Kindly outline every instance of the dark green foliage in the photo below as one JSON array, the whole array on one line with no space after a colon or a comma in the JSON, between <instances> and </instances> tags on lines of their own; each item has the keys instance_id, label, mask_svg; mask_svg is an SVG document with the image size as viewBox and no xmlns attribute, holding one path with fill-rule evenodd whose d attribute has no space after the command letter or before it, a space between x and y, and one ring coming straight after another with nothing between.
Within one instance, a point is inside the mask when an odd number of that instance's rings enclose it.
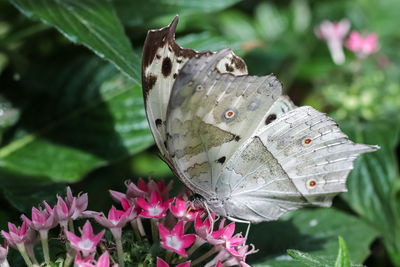
<instances>
[{"instance_id":1,"label":"dark green foliage","mask_svg":"<svg viewBox=\"0 0 400 267\"><path fill-rule=\"evenodd\" d=\"M394 266L400 266L400 231L399 176L397 155L400 125L400 68L398 13L400 2L396 0L352 1L340 0L334 1L298 0L289 1L187 0L170 1L166 0L129 1L125 0L0 0L0 187L2 191L0 215L1 226L5 228L7 220L18 223L19 212L29 212L30 208L44 200L55 203L55 194L64 192L66 183L73 183L73 191L89 191L89 209L107 210L110 202L106 195L107 189L123 190L123 180L154 174L155 178L172 178L171 172L157 156L144 112L140 78L141 50L148 29L162 27L169 23L176 14L180 14L177 39L182 46L200 50L215 50L229 46L246 61L251 74L263 75L273 72L283 82L285 91L299 105L311 105L332 115L354 142L380 145L381 149L358 158L348 181L349 192L337 197L332 208L304 209L293 212L278 221L252 226L249 241L261 250L247 259L253 266L356 266L363 263L373 267L390 260ZM357 59L350 51L346 51L346 64L338 66L332 62L326 44L315 37L313 28L325 19L336 21L348 17L353 29L362 32L377 32L379 39L380 51L364 59ZM130 247L137 260L151 266L160 248L145 243L135 244L131 243ZM374 241L385 247L387 254L370 252L370 245ZM182 188L177 180L174 187L175 193ZM21 260L11 253L17 263Z\"/></svg>"}]
</instances>

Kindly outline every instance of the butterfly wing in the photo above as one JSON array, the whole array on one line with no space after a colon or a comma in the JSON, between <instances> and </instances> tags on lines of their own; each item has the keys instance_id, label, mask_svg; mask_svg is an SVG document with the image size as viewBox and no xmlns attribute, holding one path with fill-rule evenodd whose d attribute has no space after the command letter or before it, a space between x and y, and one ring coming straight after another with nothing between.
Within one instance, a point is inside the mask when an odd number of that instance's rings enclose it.
<instances>
[{"instance_id":1,"label":"butterfly wing","mask_svg":"<svg viewBox=\"0 0 400 267\"><path fill-rule=\"evenodd\" d=\"M180 178L191 189L207 198L211 198L221 193L216 191L216 184L225 165L237 149L260 127L267 123L267 117L272 114L278 115L295 107L288 98L281 96L281 83L272 75L261 77L244 75L238 76L227 73L221 73L217 68L218 62L232 52L228 49L224 49L210 56L203 56L189 60L182 69L175 82L172 91L167 113L167 149L172 158L173 165L176 169Z\"/></svg>"},{"instance_id":2,"label":"butterfly wing","mask_svg":"<svg viewBox=\"0 0 400 267\"><path fill-rule=\"evenodd\" d=\"M216 187L227 190L225 197L230 199L226 207L228 215L255 222L273 220L278 218L287 211L309 204L324 206L330 206L334 196L340 192L346 191L346 179L353 166L353 162L360 154L377 150L380 147L354 143L343 133L332 119L310 107L299 107L285 114L270 124L260 128L235 154L228 163Z\"/></svg>"},{"instance_id":3,"label":"butterfly wing","mask_svg":"<svg viewBox=\"0 0 400 267\"><path fill-rule=\"evenodd\" d=\"M174 40L175 31L178 21L178 17L175 18L170 25L161 29L149 31L145 41L142 60L142 85L146 111L149 124L157 145L164 158L169 162L169 156L165 146L166 136L165 123L167 106L170 98L171 90L177 76L178 76L183 65L191 58L211 56L213 53L209 51L198 52L191 49L185 49L179 46ZM243 74L247 74L247 68L243 60L235 55L232 51L219 61L216 68L221 72L229 72L236 75Z\"/></svg>"}]
</instances>

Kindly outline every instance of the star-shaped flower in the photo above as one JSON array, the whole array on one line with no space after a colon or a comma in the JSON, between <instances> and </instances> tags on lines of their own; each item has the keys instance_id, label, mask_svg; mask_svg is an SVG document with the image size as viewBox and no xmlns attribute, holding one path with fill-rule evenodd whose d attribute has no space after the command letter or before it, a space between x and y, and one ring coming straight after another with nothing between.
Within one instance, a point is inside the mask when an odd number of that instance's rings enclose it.
<instances>
[{"instance_id":1,"label":"star-shaped flower","mask_svg":"<svg viewBox=\"0 0 400 267\"><path fill-rule=\"evenodd\" d=\"M121 239L122 229L126 224L127 222L131 221L137 217L137 213L135 209L132 209L132 207L129 207L125 210L119 210L112 206L108 213L108 217L105 217L103 213L100 217L100 215L95 215L94 217L97 222L102 225L110 229L115 239ZM124 202L125 204L123 205L130 205L126 202Z\"/></svg>"},{"instance_id":2,"label":"star-shaped flower","mask_svg":"<svg viewBox=\"0 0 400 267\"><path fill-rule=\"evenodd\" d=\"M106 230L103 230L99 233L96 235L94 235L92 227L90 222L86 221L85 225L84 223L83 232L81 229L81 238L78 237L74 234L68 231L66 231L67 238L71 244L71 246L77 250L77 251L81 251L85 256L90 254L88 253L90 253L95 251L97 245L101 239L105 231Z\"/></svg>"},{"instance_id":3,"label":"star-shaped flower","mask_svg":"<svg viewBox=\"0 0 400 267\"><path fill-rule=\"evenodd\" d=\"M158 256L157 258L157 263L156 267L170 267L170 265L166 262L160 258ZM190 265L191 261L186 261L188 262L181 263L175 266L176 267L190 267Z\"/></svg>"},{"instance_id":4,"label":"star-shaped flower","mask_svg":"<svg viewBox=\"0 0 400 267\"><path fill-rule=\"evenodd\" d=\"M171 232L167 229L161 224L158 224L158 226L161 238L161 246L168 250L171 250L175 252L184 257L187 257L185 250L187 248L194 242L196 238L196 234L190 234L184 235L184 225L183 221L179 221L172 230Z\"/></svg>"},{"instance_id":5,"label":"star-shaped flower","mask_svg":"<svg viewBox=\"0 0 400 267\"><path fill-rule=\"evenodd\" d=\"M160 218L166 215L166 212L169 206L170 201L163 202L159 192L154 190L151 194L150 199L150 203L148 203L145 199L141 198L137 198L137 205L141 207L143 209L140 214L141 217L148 218Z\"/></svg>"},{"instance_id":6,"label":"star-shaped flower","mask_svg":"<svg viewBox=\"0 0 400 267\"><path fill-rule=\"evenodd\" d=\"M196 216L199 211L190 209L189 211L188 208L189 208L186 201L180 196L175 200L175 205L171 204L170 209L171 213L179 220L188 221L194 221L196 217Z\"/></svg>"}]
</instances>

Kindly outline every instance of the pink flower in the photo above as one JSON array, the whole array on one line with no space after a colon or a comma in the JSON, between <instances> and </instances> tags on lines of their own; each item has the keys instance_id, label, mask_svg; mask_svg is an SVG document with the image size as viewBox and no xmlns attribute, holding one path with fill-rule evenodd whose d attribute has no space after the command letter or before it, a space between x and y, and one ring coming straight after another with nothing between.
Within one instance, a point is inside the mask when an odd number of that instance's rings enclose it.
<instances>
[{"instance_id":1,"label":"pink flower","mask_svg":"<svg viewBox=\"0 0 400 267\"><path fill-rule=\"evenodd\" d=\"M132 209L132 207L128 207L126 211L119 210L112 206L108 213L108 218L105 217L104 214L102 216L96 215L94 217L97 222L102 225L110 229L115 239L121 239L122 229L126 224L127 222L131 221L137 217L137 213L135 209ZM125 205L130 205L125 202L124 201Z\"/></svg>"},{"instance_id":2,"label":"pink flower","mask_svg":"<svg viewBox=\"0 0 400 267\"><path fill-rule=\"evenodd\" d=\"M45 234L47 239L47 235L46 232L50 229L54 228L57 224L56 218L54 213L50 213L46 210L43 210L32 207L32 220L31 220L27 217L24 215L21 216L22 220L30 227L35 230L40 232L41 234Z\"/></svg>"},{"instance_id":3,"label":"pink flower","mask_svg":"<svg viewBox=\"0 0 400 267\"><path fill-rule=\"evenodd\" d=\"M232 255L237 256L241 256L235 248L236 247L244 242L245 242L246 238L242 238L240 233L234 236L233 236L235 229L235 223L233 222L226 226L226 227L222 228L217 231L213 233L213 237L225 241L225 247Z\"/></svg>"},{"instance_id":4,"label":"pink flower","mask_svg":"<svg viewBox=\"0 0 400 267\"><path fill-rule=\"evenodd\" d=\"M30 232L32 231L27 225L25 221L24 221L21 226L22 227L17 227L13 224L9 222L8 225L9 233L6 232L2 230L1 233L6 240L10 245L15 247L26 242L30 239Z\"/></svg>"},{"instance_id":5,"label":"pink flower","mask_svg":"<svg viewBox=\"0 0 400 267\"><path fill-rule=\"evenodd\" d=\"M170 233L162 224L158 224L160 235L162 240L161 242L161 246L168 250L171 250L177 253L183 257L188 257L184 249L187 248L195 241L197 235L191 234L184 235L184 225L183 221L179 221Z\"/></svg>"},{"instance_id":6,"label":"pink flower","mask_svg":"<svg viewBox=\"0 0 400 267\"><path fill-rule=\"evenodd\" d=\"M195 220L195 230L198 236L212 245L217 245L225 243L224 242L224 241L219 239L219 236L222 235L222 231L214 233L212 227L212 226L209 215L204 221L204 223L201 219L201 215L199 212ZM211 216L212 220L215 220L215 214L212 213Z\"/></svg>"},{"instance_id":7,"label":"pink flower","mask_svg":"<svg viewBox=\"0 0 400 267\"><path fill-rule=\"evenodd\" d=\"M170 267L168 263L167 263L163 260L161 258L157 257L157 263L156 267ZM187 261L187 262L182 263L175 266L176 267L190 267L190 265L191 261Z\"/></svg>"},{"instance_id":8,"label":"pink flower","mask_svg":"<svg viewBox=\"0 0 400 267\"><path fill-rule=\"evenodd\" d=\"M352 31L346 43L346 47L350 50L354 52L359 58L364 58L369 55L377 51L378 49L377 41L378 39L377 34L373 33L369 34L364 37L362 36L357 32L356 31Z\"/></svg>"},{"instance_id":9,"label":"pink flower","mask_svg":"<svg viewBox=\"0 0 400 267\"><path fill-rule=\"evenodd\" d=\"M87 193L81 194L83 193L78 193L78 196L74 197L71 190L69 186L67 188L67 195L66 200L67 204L70 208L74 206L73 204L75 201L75 209L76 209L72 215L72 219L74 220L78 218L79 217L86 217L91 215L91 213L86 211L88 204L88 197Z\"/></svg>"},{"instance_id":10,"label":"pink flower","mask_svg":"<svg viewBox=\"0 0 400 267\"><path fill-rule=\"evenodd\" d=\"M350 29L350 24L348 20L344 19L336 23L328 21L324 21L319 25L315 29L315 33L317 37L327 42L328 47L332 58L335 64L339 65L345 63L345 57L343 51L343 46L342 48L343 41L346 35Z\"/></svg>"},{"instance_id":11,"label":"pink flower","mask_svg":"<svg viewBox=\"0 0 400 267\"><path fill-rule=\"evenodd\" d=\"M141 198L137 198L137 205L143 209L143 210L140 214L141 217L148 218L160 218L166 215L166 212L168 208L171 201L167 201L163 203L159 192L154 190L151 194L150 199L150 205L145 199Z\"/></svg>"},{"instance_id":12,"label":"pink flower","mask_svg":"<svg viewBox=\"0 0 400 267\"><path fill-rule=\"evenodd\" d=\"M8 252L8 247L6 239L4 242L4 246L0 245L0 264L2 267L4 263L4 266L10 266L5 264L7 263L8 264L7 258Z\"/></svg>"},{"instance_id":13,"label":"pink flower","mask_svg":"<svg viewBox=\"0 0 400 267\"><path fill-rule=\"evenodd\" d=\"M137 197L144 198L148 196L149 192L147 185L142 178L139 178L138 181L138 185L135 185L133 182L129 181L126 182L127 189L126 194L126 198L132 198L132 199Z\"/></svg>"},{"instance_id":14,"label":"pink flower","mask_svg":"<svg viewBox=\"0 0 400 267\"><path fill-rule=\"evenodd\" d=\"M95 254L89 254L87 257L83 258L82 259L81 253L77 252L76 255L74 262L74 267L85 267L94 262L94 260Z\"/></svg>"},{"instance_id":15,"label":"pink flower","mask_svg":"<svg viewBox=\"0 0 400 267\"><path fill-rule=\"evenodd\" d=\"M94 235L92 227L90 222L88 221L87 220L83 228L83 232L81 229L81 234L82 234L81 238L78 237L74 234L68 231L66 231L67 238L71 244L71 246L77 250L77 251L81 251L84 255L88 255L90 253L95 251L97 245L101 239L105 231L106 230L103 230L95 236Z\"/></svg>"},{"instance_id":16,"label":"pink flower","mask_svg":"<svg viewBox=\"0 0 400 267\"><path fill-rule=\"evenodd\" d=\"M188 221L194 221L198 212L198 211L190 209L188 212L188 207L186 201L184 201L182 197L179 196L176 200L174 206L173 203L170 207L170 210L173 215L179 220Z\"/></svg>"},{"instance_id":17,"label":"pink flower","mask_svg":"<svg viewBox=\"0 0 400 267\"><path fill-rule=\"evenodd\" d=\"M96 264L92 264L94 257L95 256L89 256L82 260L80 256L77 255L74 263L75 265L75 267L110 267L110 264L109 255L107 251L100 256ZM117 263L116 265L112 265L112 267L118 267Z\"/></svg>"}]
</instances>

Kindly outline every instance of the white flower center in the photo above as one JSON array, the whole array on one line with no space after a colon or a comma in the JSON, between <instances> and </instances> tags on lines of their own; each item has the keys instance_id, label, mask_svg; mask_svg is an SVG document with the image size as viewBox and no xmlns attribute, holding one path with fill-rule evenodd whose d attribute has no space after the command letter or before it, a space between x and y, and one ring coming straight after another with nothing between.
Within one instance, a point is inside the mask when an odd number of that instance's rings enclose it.
<instances>
[{"instance_id":1,"label":"white flower center","mask_svg":"<svg viewBox=\"0 0 400 267\"><path fill-rule=\"evenodd\" d=\"M81 241L78 244L79 248L81 248L83 250L90 250L93 246L93 242L88 239L85 239Z\"/></svg>"},{"instance_id":2,"label":"white flower center","mask_svg":"<svg viewBox=\"0 0 400 267\"><path fill-rule=\"evenodd\" d=\"M176 235L170 235L166 237L166 242L167 246L172 248L178 250L181 248L182 244L181 240L178 239Z\"/></svg>"},{"instance_id":3,"label":"white flower center","mask_svg":"<svg viewBox=\"0 0 400 267\"><path fill-rule=\"evenodd\" d=\"M150 208L149 209L149 214L152 216L157 216L161 214L163 210L160 206L156 205L157 206L154 206Z\"/></svg>"}]
</instances>

